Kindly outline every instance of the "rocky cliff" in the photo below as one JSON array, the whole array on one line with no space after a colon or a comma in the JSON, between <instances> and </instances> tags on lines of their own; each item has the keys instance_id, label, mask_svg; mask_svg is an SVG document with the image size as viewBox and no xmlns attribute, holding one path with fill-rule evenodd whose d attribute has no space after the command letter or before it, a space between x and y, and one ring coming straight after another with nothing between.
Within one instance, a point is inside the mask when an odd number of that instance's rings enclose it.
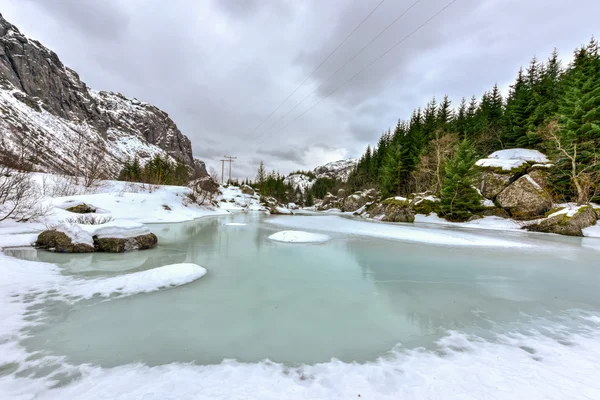
<instances>
[{"instance_id":1,"label":"rocky cliff","mask_svg":"<svg viewBox=\"0 0 600 400\"><path fill-rule=\"evenodd\" d=\"M143 159L159 154L167 154L186 163L199 174L206 174L203 163L194 160L190 140L181 133L168 114L154 106L116 93L91 90L81 81L77 73L64 65L56 54L38 42L28 38L0 15L0 128L0 151L27 158L42 169L67 171L73 167L74 159L73 154L81 150L81 142L86 141L83 154L89 154L89 143L102 147L107 152L111 171L118 171L122 162L127 158L137 154Z\"/></svg>"}]
</instances>

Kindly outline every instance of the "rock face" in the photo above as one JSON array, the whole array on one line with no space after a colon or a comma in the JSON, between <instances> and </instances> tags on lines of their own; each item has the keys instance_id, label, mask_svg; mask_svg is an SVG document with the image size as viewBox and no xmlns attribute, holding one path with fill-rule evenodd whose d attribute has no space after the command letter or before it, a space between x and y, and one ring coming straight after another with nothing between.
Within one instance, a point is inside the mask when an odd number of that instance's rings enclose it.
<instances>
[{"instance_id":1,"label":"rock face","mask_svg":"<svg viewBox=\"0 0 600 400\"><path fill-rule=\"evenodd\" d=\"M77 143L84 141L106 149L113 174L120 169L120 164L127 158L136 155L142 160L158 155L167 154L186 163L192 171L202 176L207 175L203 163L194 161L190 139L182 134L166 113L154 106L116 93L90 90L76 72L63 65L56 54L39 43L26 37L0 15L0 126L0 151L14 153L22 152L43 155L29 161L48 170L68 171L73 169L73 155ZM88 152L84 151L82 157L86 157Z\"/></svg>"},{"instance_id":2,"label":"rock face","mask_svg":"<svg viewBox=\"0 0 600 400\"><path fill-rule=\"evenodd\" d=\"M518 179L501 192L496 198L497 204L508 211L513 218L520 219L530 219L542 215L551 208L552 202L549 194L530 177L527 174Z\"/></svg>"},{"instance_id":3,"label":"rock face","mask_svg":"<svg viewBox=\"0 0 600 400\"><path fill-rule=\"evenodd\" d=\"M535 232L553 233L571 236L583 236L582 229L586 228L595 224L598 218L596 211L590 206L585 206L580 208L576 214L570 217L565 214L558 215L544 220L537 224L526 226L527 230Z\"/></svg>"}]
</instances>

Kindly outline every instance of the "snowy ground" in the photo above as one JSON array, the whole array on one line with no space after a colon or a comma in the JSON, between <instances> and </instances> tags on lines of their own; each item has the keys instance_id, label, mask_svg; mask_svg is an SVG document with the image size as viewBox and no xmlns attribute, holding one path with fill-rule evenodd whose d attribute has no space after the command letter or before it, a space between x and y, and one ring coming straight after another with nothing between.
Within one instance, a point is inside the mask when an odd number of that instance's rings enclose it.
<instances>
[{"instance_id":1,"label":"snowy ground","mask_svg":"<svg viewBox=\"0 0 600 400\"><path fill-rule=\"evenodd\" d=\"M352 398L389 399L407 398L430 399L458 398L541 399L600 398L597 361L600 357L600 317L585 316L589 329L567 337L569 345L562 345L535 331L528 335L507 334L494 343L453 331L438 342L438 351L400 350L366 364L346 363L336 360L325 363L293 368L267 361L251 364L229 361L216 365L200 366L176 363L152 367L138 363L105 369L92 365L73 366L55 357L28 354L19 343L23 328L31 324L31 306L53 299L76 301L100 295L105 301L186 284L205 275L207 270L195 264L174 264L108 278L84 280L62 275L56 265L15 259L0 253L1 280L0 289L0 398L5 399L216 399L225 398L267 399L341 399ZM228 210L263 210L256 198L241 194L240 189L227 188L217 200L221 207L212 209L186 205L183 200L186 188L165 186L156 188L129 187L123 182L107 182L98 192L44 200L52 208L46 223L60 221L71 214L64 210L65 203L84 202L99 208L103 215L113 217L125 227L140 228L139 223L176 222L187 221L206 216L226 214ZM335 215L322 216L278 216L269 220L273 224L290 228L369 236L414 242L455 246L489 246L515 248L529 245L515 238L476 234L465 230L432 231L418 223L453 225L434 216L418 216L416 225L399 224L395 225L353 220ZM0 223L0 248L29 245L46 226L41 223L20 224L10 221ZM488 217L460 225L469 228L516 230L521 227L509 220ZM58 361L61 366L49 373L50 379L42 379L26 372L53 367ZM53 389L53 376L74 376L73 383ZM600 234L600 227L586 229L586 234ZM547 328L561 330L560 325ZM527 349L535 349L534 355Z\"/></svg>"}]
</instances>

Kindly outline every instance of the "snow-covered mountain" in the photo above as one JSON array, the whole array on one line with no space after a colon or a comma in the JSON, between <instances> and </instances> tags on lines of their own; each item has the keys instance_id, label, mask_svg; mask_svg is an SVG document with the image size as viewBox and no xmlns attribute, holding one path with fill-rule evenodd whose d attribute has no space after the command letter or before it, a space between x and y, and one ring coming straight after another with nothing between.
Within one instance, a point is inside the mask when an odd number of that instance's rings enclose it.
<instances>
[{"instance_id":1,"label":"snow-covered mountain","mask_svg":"<svg viewBox=\"0 0 600 400\"><path fill-rule=\"evenodd\" d=\"M343 181L347 181L350 174L352 170L357 166L358 160L354 159L348 159L346 160L341 160L328 163L322 166L317 167L313 170L318 179L324 177L334 178Z\"/></svg>"},{"instance_id":2,"label":"snow-covered mountain","mask_svg":"<svg viewBox=\"0 0 600 400\"><path fill-rule=\"evenodd\" d=\"M290 184L294 187L299 187L304 192L313 185L318 178L328 178L337 179L343 181L347 181L351 172L356 166L358 162L356 159L350 159L346 160L341 160L328 163L322 166L316 167L312 172L313 177L306 174L298 173L290 174L285 179L283 183Z\"/></svg>"},{"instance_id":3,"label":"snow-covered mountain","mask_svg":"<svg viewBox=\"0 0 600 400\"><path fill-rule=\"evenodd\" d=\"M0 13L0 116L0 153L4 155L10 154L25 160L44 170L68 172L73 170L77 152L84 158L100 151L106 153L108 168L112 173L119 171L124 160L135 155L144 160L159 154L182 160L199 174L206 173L203 163L193 159L191 142L178 128L165 112L152 105L111 92L96 91L89 88L80 79L76 72L63 65L57 55L40 43L21 34L17 28L5 20Z\"/></svg>"}]
</instances>

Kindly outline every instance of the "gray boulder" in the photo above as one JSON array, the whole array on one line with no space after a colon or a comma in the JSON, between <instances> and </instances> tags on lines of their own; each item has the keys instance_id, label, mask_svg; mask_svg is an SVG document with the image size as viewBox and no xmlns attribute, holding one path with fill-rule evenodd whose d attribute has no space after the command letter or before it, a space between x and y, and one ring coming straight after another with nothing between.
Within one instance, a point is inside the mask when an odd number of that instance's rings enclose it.
<instances>
[{"instance_id":1,"label":"gray boulder","mask_svg":"<svg viewBox=\"0 0 600 400\"><path fill-rule=\"evenodd\" d=\"M345 198L342 205L342 210L348 212L353 212L364 206L367 202L367 199L361 194L357 194L355 193Z\"/></svg>"},{"instance_id":2,"label":"gray boulder","mask_svg":"<svg viewBox=\"0 0 600 400\"><path fill-rule=\"evenodd\" d=\"M407 200L399 200L395 198L390 198L379 203L375 203L369 206L366 211L366 217L372 218L387 222L399 222L412 223L415 219L415 213Z\"/></svg>"},{"instance_id":3,"label":"gray boulder","mask_svg":"<svg viewBox=\"0 0 600 400\"><path fill-rule=\"evenodd\" d=\"M247 185L242 185L241 188L242 193L248 195L253 196L255 193L254 189L251 187Z\"/></svg>"},{"instance_id":4,"label":"gray boulder","mask_svg":"<svg viewBox=\"0 0 600 400\"><path fill-rule=\"evenodd\" d=\"M539 223L527 226L524 228L530 231L536 232L553 233L571 236L583 236L582 229L586 228L595 224L598 218L595 210L590 206L586 206L580 208L576 214L571 217L564 214L543 220Z\"/></svg>"},{"instance_id":5,"label":"gray boulder","mask_svg":"<svg viewBox=\"0 0 600 400\"><path fill-rule=\"evenodd\" d=\"M486 198L492 200L508 186L510 182L512 175L510 174L504 174L486 170L481 173L479 188L482 195Z\"/></svg>"},{"instance_id":6,"label":"gray boulder","mask_svg":"<svg viewBox=\"0 0 600 400\"><path fill-rule=\"evenodd\" d=\"M552 207L551 196L538 184L528 175L524 175L504 189L496 198L496 204L508 211L513 218L522 220L531 219L541 216Z\"/></svg>"}]
</instances>

